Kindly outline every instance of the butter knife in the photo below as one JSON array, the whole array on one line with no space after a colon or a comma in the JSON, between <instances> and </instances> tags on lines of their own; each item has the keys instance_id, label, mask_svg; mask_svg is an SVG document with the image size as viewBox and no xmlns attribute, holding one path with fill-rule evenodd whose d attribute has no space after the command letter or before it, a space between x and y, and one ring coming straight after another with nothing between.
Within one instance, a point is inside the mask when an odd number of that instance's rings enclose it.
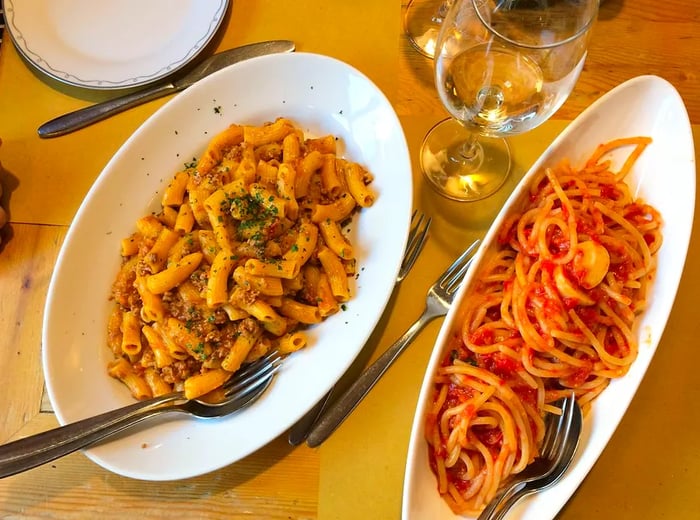
<instances>
[{"instance_id":1,"label":"butter knife","mask_svg":"<svg viewBox=\"0 0 700 520\"><path fill-rule=\"evenodd\" d=\"M170 82L157 84L145 89L92 105L58 117L43 124L38 128L39 137L46 138L61 136L143 103L183 90L212 73L232 64L255 57L269 54L291 52L295 50L294 42L287 40L276 40L249 44L215 54L206 59L180 78Z\"/></svg>"}]
</instances>

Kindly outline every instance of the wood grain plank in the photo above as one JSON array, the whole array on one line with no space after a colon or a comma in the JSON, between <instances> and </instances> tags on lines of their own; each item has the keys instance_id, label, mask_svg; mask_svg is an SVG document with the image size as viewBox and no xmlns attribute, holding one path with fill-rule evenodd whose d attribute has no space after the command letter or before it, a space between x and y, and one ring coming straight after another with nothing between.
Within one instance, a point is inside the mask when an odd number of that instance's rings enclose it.
<instances>
[{"instance_id":1,"label":"wood grain plank","mask_svg":"<svg viewBox=\"0 0 700 520\"><path fill-rule=\"evenodd\" d=\"M41 336L44 302L54 264L66 230L64 226L27 225L14 223L4 230L3 248L0 254L0 340L0 366L5 367L0 374L0 384L4 390L0 394L0 408L3 412L3 420L0 429L0 442L4 442L39 412L43 391L43 377L41 365Z\"/></svg>"},{"instance_id":2,"label":"wood grain plank","mask_svg":"<svg viewBox=\"0 0 700 520\"><path fill-rule=\"evenodd\" d=\"M285 437L280 437L249 456L230 466L203 476L172 482L147 482L125 478L102 469L81 453L75 453L51 463L0 481L0 518L80 519L95 518L107 519L144 518L190 519L195 518L220 519L239 519L308 520L316 518L319 460L317 451L303 447L293 448L288 445ZM14 438L18 438L54 428L58 424L53 414L39 413Z\"/></svg>"},{"instance_id":3,"label":"wood grain plank","mask_svg":"<svg viewBox=\"0 0 700 520\"><path fill-rule=\"evenodd\" d=\"M593 29L588 57L582 73L570 97L552 119L573 119L595 100L615 86L633 77L644 74L654 74L669 80L683 97L692 123L700 124L700 74L694 64L700 63L700 35L697 28L700 17L700 3L689 0L674 0L663 3L663 9L656 0L638 0L634 2L622 0L606 0L600 9L598 20ZM406 36L401 35L400 74L398 101L395 106L399 115L447 114L438 99L434 85L432 61L419 54L411 45Z\"/></svg>"}]
</instances>

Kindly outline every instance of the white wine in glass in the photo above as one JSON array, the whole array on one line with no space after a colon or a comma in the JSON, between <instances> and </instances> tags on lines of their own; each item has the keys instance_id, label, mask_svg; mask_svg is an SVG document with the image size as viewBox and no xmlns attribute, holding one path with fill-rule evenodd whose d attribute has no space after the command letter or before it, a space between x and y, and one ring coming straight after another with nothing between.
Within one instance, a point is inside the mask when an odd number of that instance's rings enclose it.
<instances>
[{"instance_id":1,"label":"white wine in glass","mask_svg":"<svg viewBox=\"0 0 700 520\"><path fill-rule=\"evenodd\" d=\"M434 61L436 86L439 97L452 117L437 124L427 135L421 149L421 166L428 179L443 195L454 200L473 201L488 197L502 186L510 172L510 151L505 137L529 131L548 119L567 99L577 81L585 61L590 31L598 10L598 0L455 0L442 23L436 46Z\"/></svg>"}]
</instances>

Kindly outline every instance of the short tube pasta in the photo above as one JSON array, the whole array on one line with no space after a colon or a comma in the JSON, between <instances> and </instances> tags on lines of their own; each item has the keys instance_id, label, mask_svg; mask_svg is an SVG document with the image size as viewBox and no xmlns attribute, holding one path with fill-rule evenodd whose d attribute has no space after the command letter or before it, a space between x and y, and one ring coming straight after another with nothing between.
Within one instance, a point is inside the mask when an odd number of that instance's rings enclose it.
<instances>
[{"instance_id":1,"label":"short tube pasta","mask_svg":"<svg viewBox=\"0 0 700 520\"><path fill-rule=\"evenodd\" d=\"M327 276L330 284L332 293L335 299L340 302L345 302L349 300L350 294L347 276L341 259L329 248L324 246L319 249L318 256L323 269Z\"/></svg>"},{"instance_id":2,"label":"short tube pasta","mask_svg":"<svg viewBox=\"0 0 700 520\"><path fill-rule=\"evenodd\" d=\"M285 356L308 345L307 330L339 311L341 304L352 298L349 279L355 271L355 251L339 226L365 207L355 200L345 170L356 163L337 155L335 135L308 138L290 119L280 118L260 125L234 124L215 134L198 159L175 172L161 195L161 210L137 219L134 233L120 241L121 266L115 277L110 296L115 305L106 328L107 344L114 356L107 373L123 382L138 400L179 390L188 398L215 399L223 385L241 366L275 349ZM352 189L370 192L371 176L358 164L363 185Z\"/></svg>"},{"instance_id":3,"label":"short tube pasta","mask_svg":"<svg viewBox=\"0 0 700 520\"><path fill-rule=\"evenodd\" d=\"M139 317L137 313L133 311L124 313L121 328L122 334L121 351L130 358L133 359L139 355L142 349L141 334L141 325Z\"/></svg>"},{"instance_id":4,"label":"short tube pasta","mask_svg":"<svg viewBox=\"0 0 700 520\"><path fill-rule=\"evenodd\" d=\"M367 174L358 163L350 163L345 165L344 171L345 177L349 192L360 207L368 207L373 204L375 197L374 193L368 188L364 178Z\"/></svg>"},{"instance_id":5,"label":"short tube pasta","mask_svg":"<svg viewBox=\"0 0 700 520\"><path fill-rule=\"evenodd\" d=\"M184 257L174 264L155 274L147 276L146 281L146 286L151 293L156 294L162 294L175 287L186 280L197 268L201 262L202 258L202 253L196 252Z\"/></svg>"},{"instance_id":6,"label":"short tube pasta","mask_svg":"<svg viewBox=\"0 0 700 520\"><path fill-rule=\"evenodd\" d=\"M230 275L235 265L234 256L232 252L228 250L221 250L215 257L212 263L206 289L206 302L208 307L214 308L228 301L228 284Z\"/></svg>"},{"instance_id":7,"label":"short tube pasta","mask_svg":"<svg viewBox=\"0 0 700 520\"><path fill-rule=\"evenodd\" d=\"M338 256L344 260L349 260L354 258L354 251L350 243L343 235L339 225L335 220L326 219L319 223L319 229L326 245Z\"/></svg>"},{"instance_id":8,"label":"short tube pasta","mask_svg":"<svg viewBox=\"0 0 700 520\"><path fill-rule=\"evenodd\" d=\"M313 222L318 223L327 220L341 221L348 217L356 207L356 201L352 196L346 192L343 192L337 199L332 202L325 204L320 204L316 205L311 217Z\"/></svg>"}]
</instances>

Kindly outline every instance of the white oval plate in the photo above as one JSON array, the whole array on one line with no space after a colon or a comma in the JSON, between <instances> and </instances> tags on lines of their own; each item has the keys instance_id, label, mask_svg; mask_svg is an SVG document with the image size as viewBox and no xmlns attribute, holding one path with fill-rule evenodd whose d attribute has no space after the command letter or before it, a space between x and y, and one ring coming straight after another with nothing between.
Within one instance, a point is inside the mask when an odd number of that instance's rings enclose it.
<instances>
[{"instance_id":1,"label":"white oval plate","mask_svg":"<svg viewBox=\"0 0 700 520\"><path fill-rule=\"evenodd\" d=\"M453 513L437 492L437 482L428 464L427 444L424 439L424 419L434 373L442 356L441 351L452 330L460 327L457 318L461 302L475 281L474 274L479 271L479 262L495 244L497 231L510 211L524 200L530 180L541 168L568 157L574 165L580 164L591 155L597 145L615 138L642 135L651 136L654 142L644 151L627 180L635 196L640 196L659 210L663 220L663 243L658 255L658 266L648 308L638 320L639 354L627 375L611 383L594 402L585 420L579 449L571 466L561 481L551 488L521 501L510 515L521 520L545 520L553 518L572 495L589 471L610 439L627 409L652 359L664 329L675 298L686 256L692 228L695 199L695 155L690 123L681 97L671 84L656 76L640 76L618 86L591 105L558 136L520 182L493 223L441 329L422 384L410 439L404 483L402 513L405 520L466 519ZM611 155L613 166L618 166L629 150Z\"/></svg>"},{"instance_id":2,"label":"white oval plate","mask_svg":"<svg viewBox=\"0 0 700 520\"><path fill-rule=\"evenodd\" d=\"M5 0L4 5L7 28L19 52L33 65L44 73L61 82L75 86L94 89L114 89L136 87L159 80L179 70L197 56L214 36L225 15L229 0L121 0L117 2L93 0Z\"/></svg>"},{"instance_id":3,"label":"white oval plate","mask_svg":"<svg viewBox=\"0 0 700 520\"><path fill-rule=\"evenodd\" d=\"M112 158L86 196L68 232L49 287L43 334L43 364L48 393L61 425L134 402L125 386L106 375L106 366L112 355L106 345L110 287L119 269L119 241L133 232L136 219L159 208L160 194L176 171L203 151L210 138L232 123L260 124L283 115L295 121L311 137L332 134L338 137L338 153L367 167L375 176L372 186L378 195L375 205L362 211L351 226L351 241L357 246L358 272L353 298L346 304L346 309L310 330L310 346L288 358L268 391L254 405L228 418L204 421L180 416L155 421L115 441L87 450L87 455L103 467L126 476L150 480L169 480L195 476L227 465L256 450L285 431L321 398L352 363L374 328L394 287L408 233L412 200L411 168L408 150L400 122L387 99L368 78L346 64L324 56L298 53L272 55L241 62L210 76L175 97L144 123Z\"/></svg>"}]
</instances>

